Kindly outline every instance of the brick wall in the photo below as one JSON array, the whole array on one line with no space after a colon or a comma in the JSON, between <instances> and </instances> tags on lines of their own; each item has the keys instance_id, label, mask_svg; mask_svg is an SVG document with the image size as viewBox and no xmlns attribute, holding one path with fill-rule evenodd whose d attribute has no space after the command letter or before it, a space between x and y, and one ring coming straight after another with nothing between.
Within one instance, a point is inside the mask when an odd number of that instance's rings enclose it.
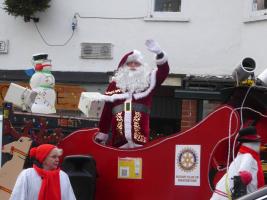
<instances>
[{"instance_id":1,"label":"brick wall","mask_svg":"<svg viewBox=\"0 0 267 200\"><path fill-rule=\"evenodd\" d=\"M181 126L181 131L187 130L188 129L194 126L197 122L197 100L191 100L185 99L187 100L182 100L182 107ZM207 101L203 101L203 118L205 118L209 113L214 111L214 110L221 105L221 102L215 101L211 101L205 100Z\"/></svg>"},{"instance_id":2,"label":"brick wall","mask_svg":"<svg viewBox=\"0 0 267 200\"><path fill-rule=\"evenodd\" d=\"M197 116L197 101L195 100L182 100L182 108L181 125L181 131L182 131L186 130L190 128L196 124Z\"/></svg>"}]
</instances>

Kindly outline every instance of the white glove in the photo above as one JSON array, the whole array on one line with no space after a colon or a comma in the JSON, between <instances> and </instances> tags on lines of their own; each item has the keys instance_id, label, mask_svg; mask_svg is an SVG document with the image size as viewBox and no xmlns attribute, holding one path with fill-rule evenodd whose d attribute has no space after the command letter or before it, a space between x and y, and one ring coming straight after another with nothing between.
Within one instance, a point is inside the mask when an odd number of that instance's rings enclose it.
<instances>
[{"instance_id":1,"label":"white glove","mask_svg":"<svg viewBox=\"0 0 267 200\"><path fill-rule=\"evenodd\" d=\"M108 140L108 134L107 134L100 132L96 135L95 139L96 141L97 142L102 144L106 144Z\"/></svg>"},{"instance_id":2,"label":"white glove","mask_svg":"<svg viewBox=\"0 0 267 200\"><path fill-rule=\"evenodd\" d=\"M162 51L158 43L152 39L147 39L149 40L146 40L145 44L148 50L152 52L157 54L157 55L161 53L162 53Z\"/></svg>"}]
</instances>

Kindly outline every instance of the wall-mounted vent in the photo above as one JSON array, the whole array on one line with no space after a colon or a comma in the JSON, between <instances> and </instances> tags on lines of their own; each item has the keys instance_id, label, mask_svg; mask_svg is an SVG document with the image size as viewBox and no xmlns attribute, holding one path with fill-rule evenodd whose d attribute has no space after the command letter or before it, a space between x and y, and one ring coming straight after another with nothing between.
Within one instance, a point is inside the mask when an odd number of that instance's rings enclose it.
<instances>
[{"instance_id":1,"label":"wall-mounted vent","mask_svg":"<svg viewBox=\"0 0 267 200\"><path fill-rule=\"evenodd\" d=\"M86 59L112 59L113 57L113 45L110 43L81 43L81 58Z\"/></svg>"},{"instance_id":2,"label":"wall-mounted vent","mask_svg":"<svg viewBox=\"0 0 267 200\"><path fill-rule=\"evenodd\" d=\"M8 52L8 47L9 41L7 40L0 40L0 54L7 54Z\"/></svg>"}]
</instances>

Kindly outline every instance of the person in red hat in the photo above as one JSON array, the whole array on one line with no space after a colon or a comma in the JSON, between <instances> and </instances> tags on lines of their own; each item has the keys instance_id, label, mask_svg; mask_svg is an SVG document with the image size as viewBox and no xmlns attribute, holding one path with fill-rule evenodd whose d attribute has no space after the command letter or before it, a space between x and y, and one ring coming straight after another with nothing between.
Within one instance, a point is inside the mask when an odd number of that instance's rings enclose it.
<instances>
[{"instance_id":1,"label":"person in red hat","mask_svg":"<svg viewBox=\"0 0 267 200\"><path fill-rule=\"evenodd\" d=\"M223 200L232 199L232 193L234 190L234 181L232 177L239 176L241 180L243 185L245 185L247 190L246 193L250 193L255 191L264 185L264 176L260 159L260 154L259 156L260 151L261 137L257 134L256 127L250 126L240 130L237 140L240 144L240 147L237 155L230 165L228 171L220 180L217 184L213 194L210 200Z\"/></svg>"},{"instance_id":2,"label":"person in red hat","mask_svg":"<svg viewBox=\"0 0 267 200\"><path fill-rule=\"evenodd\" d=\"M99 125L100 132L96 135L96 140L102 143L106 144L109 138L108 135L111 126L111 145L115 147L126 148L132 148L141 146L145 144L149 141L149 119L153 95L157 89L167 77L169 72L169 67L166 55L161 49L158 43L153 40L147 40L145 44L148 50L156 54L156 60L157 68L152 70L147 67L143 60L143 56L138 50L134 50L126 54L121 60L111 82L108 87L105 94L107 97L100 120Z\"/></svg>"},{"instance_id":3,"label":"person in red hat","mask_svg":"<svg viewBox=\"0 0 267 200\"><path fill-rule=\"evenodd\" d=\"M58 165L59 163L59 158L62 154L62 150L53 145L49 144L43 144L37 147L33 147L30 151L30 157L34 159L33 168L29 168L22 171L19 175L17 179L11 195L10 200L76 200L70 181L67 174L59 169Z\"/></svg>"}]
</instances>

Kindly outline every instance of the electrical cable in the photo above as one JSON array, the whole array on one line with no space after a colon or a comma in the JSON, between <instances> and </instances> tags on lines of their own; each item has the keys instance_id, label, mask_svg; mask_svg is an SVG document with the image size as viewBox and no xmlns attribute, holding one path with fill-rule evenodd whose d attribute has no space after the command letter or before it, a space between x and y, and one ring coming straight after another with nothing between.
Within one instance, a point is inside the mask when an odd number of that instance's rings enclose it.
<instances>
[{"instance_id":1,"label":"electrical cable","mask_svg":"<svg viewBox=\"0 0 267 200\"><path fill-rule=\"evenodd\" d=\"M106 17L88 16L82 16L78 13L75 13L74 16L72 24L72 33L70 37L62 44L52 44L47 41L39 29L37 23L34 22L35 27L43 42L48 46L66 46L70 41L73 38L74 32L77 26L77 17L81 18L82 19L100 19L123 20L144 19L143 18L147 17L148 16L131 17Z\"/></svg>"},{"instance_id":2,"label":"electrical cable","mask_svg":"<svg viewBox=\"0 0 267 200\"><path fill-rule=\"evenodd\" d=\"M237 115L236 111L241 110L249 110L254 112L265 118L267 118L267 115L265 115L260 112L249 107L242 107L244 108L239 107L232 110L230 114L229 120L228 137L228 150L227 163L226 168L221 169L217 169L218 171L222 171L226 169L227 173L228 171L230 158L231 152L232 152L230 148L231 144L230 140L232 136L236 133L237 133L236 130L231 133L231 128L232 130L231 124L232 126L232 119L234 114L236 118L237 116ZM213 153L216 148L220 142L227 138L222 138L221 140L217 142L217 143L214 147L210 155L213 155L215 153ZM212 187L208 177L208 180L211 191L213 191ZM211 162L211 156L210 156L209 161L209 166ZM238 133L235 137L235 141L238 135ZM207 170L209 170L208 168ZM234 151L234 148L233 149ZM234 156L233 157L234 159Z\"/></svg>"},{"instance_id":3,"label":"electrical cable","mask_svg":"<svg viewBox=\"0 0 267 200\"><path fill-rule=\"evenodd\" d=\"M229 167L230 163L231 151L231 138L235 132L233 133L231 133L232 118L232 114L236 112L234 111L240 110L240 120L241 122L239 130L243 127L243 110L249 110L254 112L265 118L267 118L267 115L265 115L262 113L256 110L249 107L244 107L244 104L246 100L249 93L250 93L252 87L253 88L255 87L267 89L267 87L261 86L251 86L247 91L242 102L240 107L233 109L230 115L229 121L228 138L228 150L227 161L226 170L226 174L228 174ZM232 157L234 160L235 156L235 149L234 149L238 135L239 134L236 134L234 139L232 153ZM210 181L209 184L211 191L213 190L211 187ZM230 179L226 180L229 184L229 180ZM215 149L216 145L214 148Z\"/></svg>"},{"instance_id":4,"label":"electrical cable","mask_svg":"<svg viewBox=\"0 0 267 200\"><path fill-rule=\"evenodd\" d=\"M249 93L251 89L252 88L257 86L253 86L249 87L243 100L241 106L240 114L241 116L240 115L241 121L240 129L243 128L243 122L244 124L243 119L243 113L242 109L244 105L245 101L246 100Z\"/></svg>"},{"instance_id":5,"label":"electrical cable","mask_svg":"<svg viewBox=\"0 0 267 200\"><path fill-rule=\"evenodd\" d=\"M244 128L243 127L244 122L243 121L243 112L244 104L246 100L249 93L250 93L251 89L255 87L267 89L267 87L262 86L258 86L254 85L256 86L252 86L247 89L249 90L247 90L243 100L241 104L240 111L240 121L241 119L240 129ZM233 144L232 157L234 160L235 156L235 149L234 149L238 135L238 133L235 137ZM255 112L263 117L267 117L266 115L264 115L261 113L255 110L252 111ZM248 109L248 107L245 108Z\"/></svg>"},{"instance_id":6,"label":"electrical cable","mask_svg":"<svg viewBox=\"0 0 267 200\"><path fill-rule=\"evenodd\" d=\"M240 110L241 114L241 116L243 116L242 112L244 111L242 110L249 110L254 112L265 118L267 118L267 115L265 115L262 113L249 107L244 107L245 102L249 93L250 93L251 89L251 88L255 87L260 88L267 89L267 87L263 86L251 86L247 91L242 102L240 107L236 108L231 111L229 119L228 136L228 149L227 164L225 168L221 169L217 168L218 171L222 171L226 170L228 174L228 172L229 166L231 153L232 151L232 155L233 159L235 158L235 154L234 149L235 151L234 147L231 152L231 137L236 133L238 132L234 131L231 133L232 126L231 128L233 115L234 114L236 118L237 116L237 115L236 111ZM226 138L222 138L221 140L217 142L217 143L214 147L210 155L212 155L213 155L214 150L217 148L218 144ZM233 147L235 146L238 135L237 133L234 138ZM209 178L207 176L209 185L211 191L213 191ZM242 126L243 128L243 120L240 120L240 127ZM211 162L211 156L210 156L209 161L209 166ZM209 173L210 172L206 173L209 174ZM208 168L207 170L209 170Z\"/></svg>"},{"instance_id":7,"label":"electrical cable","mask_svg":"<svg viewBox=\"0 0 267 200\"><path fill-rule=\"evenodd\" d=\"M139 19L143 19L148 16L144 16L130 17L105 17L89 16L82 16L78 13L75 13L74 16L77 16L82 19L87 19L85 18L90 19L106 19L110 20L108 19L115 20L128 20Z\"/></svg>"},{"instance_id":8,"label":"electrical cable","mask_svg":"<svg viewBox=\"0 0 267 200\"><path fill-rule=\"evenodd\" d=\"M48 46L66 46L73 37L76 27L73 27L73 23L72 26L72 33L70 37L62 44L52 44L46 41L46 40L43 35L40 31L36 23L34 21L34 24L36 28L36 29L44 43Z\"/></svg>"}]
</instances>

